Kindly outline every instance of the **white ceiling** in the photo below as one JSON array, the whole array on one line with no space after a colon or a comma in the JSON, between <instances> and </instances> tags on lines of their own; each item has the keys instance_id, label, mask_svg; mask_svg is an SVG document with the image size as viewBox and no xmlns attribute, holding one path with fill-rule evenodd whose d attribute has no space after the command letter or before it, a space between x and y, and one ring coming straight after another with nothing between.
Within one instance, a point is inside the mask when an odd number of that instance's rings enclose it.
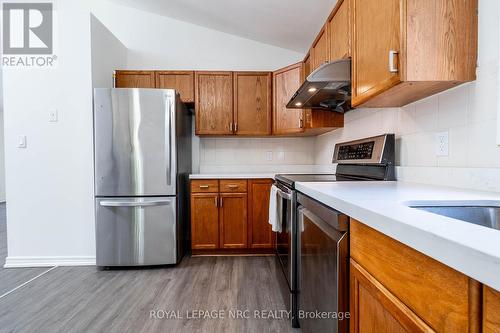
<instances>
[{"instance_id":1,"label":"white ceiling","mask_svg":"<svg viewBox=\"0 0 500 333\"><path fill-rule=\"evenodd\" d=\"M305 53L323 24L337 0L139 0L111 0L115 3L169 17L242 37L296 51Z\"/></svg>"}]
</instances>

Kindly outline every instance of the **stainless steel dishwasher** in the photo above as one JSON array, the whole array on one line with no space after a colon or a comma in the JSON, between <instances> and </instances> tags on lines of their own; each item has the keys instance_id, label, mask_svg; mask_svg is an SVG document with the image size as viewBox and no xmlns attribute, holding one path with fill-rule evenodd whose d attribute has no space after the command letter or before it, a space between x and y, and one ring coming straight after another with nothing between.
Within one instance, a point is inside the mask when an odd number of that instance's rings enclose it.
<instances>
[{"instance_id":1,"label":"stainless steel dishwasher","mask_svg":"<svg viewBox=\"0 0 500 333\"><path fill-rule=\"evenodd\" d=\"M298 192L297 196L298 208L298 234L300 239L299 289L299 310L298 314L299 322L302 332L347 332L349 327L348 262L348 220L347 216L320 203Z\"/></svg>"}]
</instances>

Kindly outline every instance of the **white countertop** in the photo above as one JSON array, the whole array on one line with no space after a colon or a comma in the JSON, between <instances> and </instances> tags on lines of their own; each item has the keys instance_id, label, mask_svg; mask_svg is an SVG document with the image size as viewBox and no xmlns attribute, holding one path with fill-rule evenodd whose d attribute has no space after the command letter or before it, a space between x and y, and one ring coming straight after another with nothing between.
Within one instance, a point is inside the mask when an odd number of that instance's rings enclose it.
<instances>
[{"instance_id":1,"label":"white countertop","mask_svg":"<svg viewBox=\"0 0 500 333\"><path fill-rule=\"evenodd\" d=\"M334 209L338 210L391 237L495 289L500 291L500 231L407 207L411 204L425 204L425 202L440 201L439 205L466 205L474 200L475 205L500 205L500 193L485 192L438 186L399 182L355 182L317 183L296 182L296 189Z\"/></svg>"},{"instance_id":2,"label":"white countertop","mask_svg":"<svg viewBox=\"0 0 500 333\"><path fill-rule=\"evenodd\" d=\"M222 173L218 174L192 174L188 177L191 179L274 179L275 173Z\"/></svg>"}]
</instances>

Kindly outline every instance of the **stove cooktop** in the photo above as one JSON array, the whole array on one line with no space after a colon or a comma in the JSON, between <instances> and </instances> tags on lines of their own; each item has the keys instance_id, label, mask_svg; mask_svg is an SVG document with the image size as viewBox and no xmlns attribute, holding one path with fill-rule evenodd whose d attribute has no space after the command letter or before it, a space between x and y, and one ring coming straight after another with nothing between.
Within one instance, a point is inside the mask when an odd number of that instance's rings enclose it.
<instances>
[{"instance_id":1,"label":"stove cooktop","mask_svg":"<svg viewBox=\"0 0 500 333\"><path fill-rule=\"evenodd\" d=\"M367 180L362 178L350 177L340 176L333 174L279 174L274 178L279 182L283 183L289 187L294 188L295 182L329 182L344 181Z\"/></svg>"}]
</instances>

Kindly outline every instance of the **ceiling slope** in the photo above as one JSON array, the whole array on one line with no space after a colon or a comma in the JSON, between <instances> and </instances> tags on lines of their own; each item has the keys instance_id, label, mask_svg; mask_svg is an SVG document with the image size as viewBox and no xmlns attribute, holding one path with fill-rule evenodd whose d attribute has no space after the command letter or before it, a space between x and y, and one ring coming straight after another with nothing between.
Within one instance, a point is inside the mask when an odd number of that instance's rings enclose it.
<instances>
[{"instance_id":1,"label":"ceiling slope","mask_svg":"<svg viewBox=\"0 0 500 333\"><path fill-rule=\"evenodd\" d=\"M114 3L172 18L268 44L300 52L305 53L322 26L337 0L209 0L122 0L110 0Z\"/></svg>"}]
</instances>

